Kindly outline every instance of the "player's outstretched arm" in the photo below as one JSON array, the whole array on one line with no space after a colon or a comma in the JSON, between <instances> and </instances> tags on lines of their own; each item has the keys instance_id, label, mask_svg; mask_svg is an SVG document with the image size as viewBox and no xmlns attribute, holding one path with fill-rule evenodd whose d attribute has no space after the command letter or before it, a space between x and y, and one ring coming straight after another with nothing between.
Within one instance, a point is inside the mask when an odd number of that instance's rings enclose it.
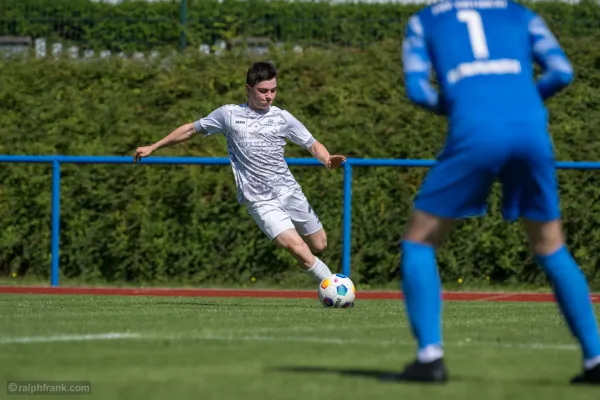
<instances>
[{"instance_id":1,"label":"player's outstretched arm","mask_svg":"<svg viewBox=\"0 0 600 400\"><path fill-rule=\"evenodd\" d=\"M281 111L287 124L282 128L285 133L286 137L296 144L301 146L307 150L328 169L334 169L340 167L342 163L346 161L345 155L331 155L325 146L318 141L297 118L287 111Z\"/></svg>"},{"instance_id":2,"label":"player's outstretched arm","mask_svg":"<svg viewBox=\"0 0 600 400\"><path fill-rule=\"evenodd\" d=\"M193 123L189 123L179 127L173 131L167 136L151 145L139 147L135 150L133 161L135 163L141 160L141 158L148 157L155 151L162 148L171 146L189 139L193 136L196 131L196 129Z\"/></svg>"},{"instance_id":3,"label":"player's outstretched arm","mask_svg":"<svg viewBox=\"0 0 600 400\"><path fill-rule=\"evenodd\" d=\"M537 80L537 87L541 97L545 100L553 96L564 89L572 82L574 75L572 65L557 40L541 17L532 13L528 27L535 61L542 67L543 75Z\"/></svg>"},{"instance_id":4,"label":"player's outstretched arm","mask_svg":"<svg viewBox=\"0 0 600 400\"><path fill-rule=\"evenodd\" d=\"M408 22L402 47L403 63L406 90L408 98L413 102L418 105L437 114L444 114L443 107L443 103L440 99L439 93L433 88L430 82L431 66L431 60L424 36L423 27L417 14L410 18Z\"/></svg>"},{"instance_id":5,"label":"player's outstretched arm","mask_svg":"<svg viewBox=\"0 0 600 400\"><path fill-rule=\"evenodd\" d=\"M311 154L322 163L329 169L334 169L340 167L342 163L346 161L346 157L342 155L331 155L325 146L316 140L308 149Z\"/></svg>"}]
</instances>

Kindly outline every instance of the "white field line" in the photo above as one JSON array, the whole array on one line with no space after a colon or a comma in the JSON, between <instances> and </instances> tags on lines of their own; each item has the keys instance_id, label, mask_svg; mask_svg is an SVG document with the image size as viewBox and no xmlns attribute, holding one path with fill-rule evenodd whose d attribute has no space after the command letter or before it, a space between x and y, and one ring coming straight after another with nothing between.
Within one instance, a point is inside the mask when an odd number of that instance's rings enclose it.
<instances>
[{"instance_id":1,"label":"white field line","mask_svg":"<svg viewBox=\"0 0 600 400\"><path fill-rule=\"evenodd\" d=\"M0 344L18 344L37 343L60 342L72 342L89 341L112 340L139 338L142 336L136 333L118 332L109 332L111 333L87 334L54 335L44 336L32 336L10 337L0 337Z\"/></svg>"},{"instance_id":2,"label":"white field line","mask_svg":"<svg viewBox=\"0 0 600 400\"><path fill-rule=\"evenodd\" d=\"M78 335L65 335L31 336L0 338L0 345L37 343L94 341L111 340L151 340L214 341L237 342L262 342L267 343L271 342L304 343L343 345L367 345L387 347L402 346L415 346L415 342L411 341L375 340L313 337L309 336L275 336L253 335L231 335L226 333L208 332L195 334L173 335L158 333L147 334L126 332L113 332L109 333ZM526 342L522 343L498 342L479 342L467 339L457 342L445 342L444 347L475 348L498 348L532 350L547 350L570 351L579 350L578 346L574 344L561 344Z\"/></svg>"},{"instance_id":3,"label":"white field line","mask_svg":"<svg viewBox=\"0 0 600 400\"><path fill-rule=\"evenodd\" d=\"M241 336L213 333L204 333L206 334L192 335L154 336L144 336L149 339L153 338L165 340L203 340L226 341L246 341L269 342L289 342L344 345L370 345L387 347L400 346L416 346L415 342L411 341L349 339L337 338L330 338L303 336L273 336L251 335L239 335ZM453 342L445 342L444 347L482 347L516 349L565 350L570 351L580 349L577 345L572 344L530 343L475 342L469 339L463 341Z\"/></svg>"}]
</instances>

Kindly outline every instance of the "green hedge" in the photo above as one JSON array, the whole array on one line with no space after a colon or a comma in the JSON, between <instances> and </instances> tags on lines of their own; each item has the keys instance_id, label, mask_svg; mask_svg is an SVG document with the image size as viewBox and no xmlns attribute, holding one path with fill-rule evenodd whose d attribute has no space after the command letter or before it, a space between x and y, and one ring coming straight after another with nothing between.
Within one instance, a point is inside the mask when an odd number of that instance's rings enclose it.
<instances>
[{"instance_id":1,"label":"green hedge","mask_svg":"<svg viewBox=\"0 0 600 400\"><path fill-rule=\"evenodd\" d=\"M158 282L179 279L193 284L247 282L253 275L260 281L291 281L301 279L293 259L267 241L235 198L235 189L230 167L133 165L64 165L62 177L61 274L66 277L113 282ZM190 54L173 58L170 66L115 59L82 62L29 60L0 63L0 154L131 155L136 146L156 141L181 123L192 121L224 103L244 101L245 70L255 57L231 54L219 57ZM281 74L278 105L292 111L331 151L353 157L388 158L434 158L443 142L446 121L413 107L407 100L403 90L398 39L384 41L364 49L310 49L301 54L274 52L268 57L276 62ZM356 167L354 171L352 250L353 279L359 284L378 284L398 280L398 243L411 203L426 169ZM4 164L0 172L0 274L48 277L50 261L50 204L51 171L48 165ZM444 281L483 281L489 276L492 282L546 284L529 253L519 226L504 223L499 216L497 189L490 201L490 218L462 222L438 256ZM596 127L600 126L600 51L594 36L562 36L561 41L576 67L577 79L573 86L550 102L551 127L560 160L599 160L600 150ZM600 287L598 272L600 233L600 174L596 171L560 171L560 180L568 242L596 290ZM310 167L291 167L328 231L330 248L321 256L334 269L340 269L342 233L342 172ZM212 137L164 150L161 155L227 156L224 138ZM286 156L309 156L304 150L290 144Z\"/></svg>"},{"instance_id":2,"label":"green hedge","mask_svg":"<svg viewBox=\"0 0 600 400\"><path fill-rule=\"evenodd\" d=\"M0 3L0 35L25 35L77 43L84 48L132 51L154 49L166 46L179 46L181 29L185 29L188 43L195 47L203 43L214 44L216 40L242 36L267 36L273 40L303 45L315 45L332 44L358 46L365 46L384 39L396 39L402 34L405 21L420 6L403 6L391 3L378 4L374 3L360 4L346 3L330 4L323 1L245 0L188 0L187 23L184 28L180 19L180 0L152 2L140 1L124 1L116 5L87 0L5 0ZM545 3L534 3L533 8L542 14L559 34L580 35L597 34L600 22L600 8L597 3L588 2L575 6L563 3Z\"/></svg>"}]
</instances>

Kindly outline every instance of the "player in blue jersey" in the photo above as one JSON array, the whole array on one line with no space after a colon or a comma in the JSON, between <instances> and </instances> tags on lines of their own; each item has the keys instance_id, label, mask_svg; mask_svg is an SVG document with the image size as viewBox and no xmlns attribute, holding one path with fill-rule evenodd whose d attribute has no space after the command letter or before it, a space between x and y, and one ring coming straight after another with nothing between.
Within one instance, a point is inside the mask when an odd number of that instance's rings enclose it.
<instances>
[{"instance_id":1,"label":"player in blue jersey","mask_svg":"<svg viewBox=\"0 0 600 400\"><path fill-rule=\"evenodd\" d=\"M583 356L583 372L572 379L572 383L600 383L600 337L585 277L565 245L560 217L559 199L552 142L547 129L548 119L544 101L564 89L573 80L573 69L563 50L542 19L529 9L512 1L494 0L438 1L410 17L403 44L403 61L406 90L411 101L448 119L449 129L445 145L434 167L429 171L415 200L414 209L401 242L401 277L406 311L412 332L418 343L417 358L396 378L409 381L444 382L448 379L443 350L441 320L442 308L441 285L436 263L436 250L456 220L485 214L487 197L495 180L501 181L503 192L502 214L507 221L522 218L531 249L549 279L559 306L570 329L581 345ZM544 73L537 81L533 75L534 63L539 63ZM432 69L439 84L439 92L429 82Z\"/></svg>"}]
</instances>

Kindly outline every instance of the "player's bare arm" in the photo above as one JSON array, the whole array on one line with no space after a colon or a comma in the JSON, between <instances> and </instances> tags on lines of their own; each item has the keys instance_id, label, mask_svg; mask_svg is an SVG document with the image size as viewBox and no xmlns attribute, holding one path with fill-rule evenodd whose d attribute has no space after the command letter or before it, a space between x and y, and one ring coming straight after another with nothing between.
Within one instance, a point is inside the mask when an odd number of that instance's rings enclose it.
<instances>
[{"instance_id":1,"label":"player's bare arm","mask_svg":"<svg viewBox=\"0 0 600 400\"><path fill-rule=\"evenodd\" d=\"M331 155L325 146L318 141L314 141L316 142L308 149L311 154L322 163L329 169L335 169L341 166L342 163L346 161L346 157L342 155Z\"/></svg>"},{"instance_id":2,"label":"player's bare arm","mask_svg":"<svg viewBox=\"0 0 600 400\"><path fill-rule=\"evenodd\" d=\"M190 139L196 132L196 130L193 123L189 123L181 126L176 129L169 134L167 136L151 145L147 146L138 147L134 154L134 163L138 162L142 158L150 156L155 151L159 149L177 144Z\"/></svg>"}]
</instances>

